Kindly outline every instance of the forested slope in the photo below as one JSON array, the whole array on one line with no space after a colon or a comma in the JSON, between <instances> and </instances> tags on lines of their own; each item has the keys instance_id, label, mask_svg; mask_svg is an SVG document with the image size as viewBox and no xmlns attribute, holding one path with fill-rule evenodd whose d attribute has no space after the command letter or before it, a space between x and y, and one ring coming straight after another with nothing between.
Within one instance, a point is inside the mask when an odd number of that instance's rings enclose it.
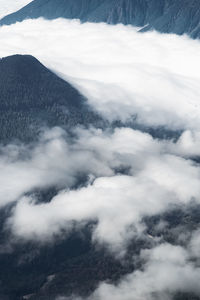
<instances>
[{"instance_id":1,"label":"forested slope","mask_svg":"<svg viewBox=\"0 0 200 300\"><path fill-rule=\"evenodd\" d=\"M0 124L1 130L0 137L0 141L6 141L14 139L19 139L25 141L31 141L42 127L47 127L59 126L70 129L78 124L87 125L91 123L96 124L100 118L89 107L85 98L74 88L69 84L57 76L45 67L37 60L34 57L26 55L14 55L0 60L0 108L1 112L0 119Z\"/></svg>"}]
</instances>

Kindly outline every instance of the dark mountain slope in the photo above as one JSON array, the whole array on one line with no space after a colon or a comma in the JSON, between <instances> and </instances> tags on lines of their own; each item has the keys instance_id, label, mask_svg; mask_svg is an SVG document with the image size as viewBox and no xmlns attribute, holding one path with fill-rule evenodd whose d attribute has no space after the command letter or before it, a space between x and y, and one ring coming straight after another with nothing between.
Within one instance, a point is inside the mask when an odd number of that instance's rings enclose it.
<instances>
[{"instance_id":1,"label":"dark mountain slope","mask_svg":"<svg viewBox=\"0 0 200 300\"><path fill-rule=\"evenodd\" d=\"M131 24L137 26L146 27L141 31L145 31L155 29L161 32L181 34L186 33L190 35L194 38L200 38L200 0L119 0L39 0L35 0L18 11L5 17L0 21L0 25L11 24L26 19L42 17L49 19L55 19L61 17L71 19L77 18L84 22L86 21L95 22L106 22L110 24L118 24L116 23Z\"/></svg>"},{"instance_id":2,"label":"dark mountain slope","mask_svg":"<svg viewBox=\"0 0 200 300\"><path fill-rule=\"evenodd\" d=\"M42 126L61 126L67 129L71 128L78 124L87 125L91 123L96 123L100 119L88 106L85 98L74 88L69 84L57 76L45 67L37 60L31 56L14 55L0 60L0 109L1 113L0 118L0 125L1 129L0 137L0 141L7 141L13 139L20 139L24 141L31 141Z\"/></svg>"},{"instance_id":3,"label":"dark mountain slope","mask_svg":"<svg viewBox=\"0 0 200 300\"><path fill-rule=\"evenodd\" d=\"M200 0L177 0L164 11L164 14L144 28L142 31L146 31L154 29L160 32L169 33L175 33L181 35L185 33L189 34L192 38L200 38Z\"/></svg>"},{"instance_id":4,"label":"dark mountain slope","mask_svg":"<svg viewBox=\"0 0 200 300\"><path fill-rule=\"evenodd\" d=\"M17 12L5 17L1 20L0 24L11 24L29 18L34 18L43 17L47 19L54 19L60 17L72 19L77 18L83 21L102 22L102 21L113 24L120 23L142 26L146 25L149 21L153 21L157 18L162 15L165 5L165 0L158 1L156 0L75 0L35 0Z\"/></svg>"}]
</instances>

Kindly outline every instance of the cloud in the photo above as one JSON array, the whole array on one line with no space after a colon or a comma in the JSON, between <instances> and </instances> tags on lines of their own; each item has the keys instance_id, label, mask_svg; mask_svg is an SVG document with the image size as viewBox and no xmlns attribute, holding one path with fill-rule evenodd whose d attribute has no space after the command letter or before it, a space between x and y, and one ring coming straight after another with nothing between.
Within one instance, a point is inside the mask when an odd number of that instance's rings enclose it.
<instances>
[{"instance_id":1,"label":"cloud","mask_svg":"<svg viewBox=\"0 0 200 300\"><path fill-rule=\"evenodd\" d=\"M192 233L191 239L189 244L189 248L193 256L199 259L200 257L199 253L200 245L200 230L198 229Z\"/></svg>"},{"instance_id":2,"label":"cloud","mask_svg":"<svg viewBox=\"0 0 200 300\"><path fill-rule=\"evenodd\" d=\"M110 119L118 118L125 120L133 115L137 115L137 121L150 126L166 126L170 128L198 129L200 124L200 108L199 103L200 93L199 89L200 77L198 70L200 66L199 54L200 46L199 41L194 41L186 37L180 37L173 35L163 35L155 32L151 32L143 34L137 33L133 27L120 25L114 26L103 24L93 24L89 23L81 24L77 21L60 19L50 21L40 19L36 20L29 20L10 26L4 26L0 28L1 56L17 53L24 53L33 54L47 66L72 83L83 93L87 96L92 106Z\"/></svg>"},{"instance_id":3,"label":"cloud","mask_svg":"<svg viewBox=\"0 0 200 300\"><path fill-rule=\"evenodd\" d=\"M162 243L162 233L167 225L163 223L161 231L161 237L149 236L146 232L147 228L142 218L164 213L172 206L183 206L189 204L192 199L199 203L200 188L199 183L200 178L199 166L183 156L190 156L194 152L181 146L183 140L190 145L190 135L195 136L193 148L198 139L198 133L184 132L176 142L170 141L153 139L149 134L128 128L117 128L113 130L88 129L76 128L74 138L69 137L62 129L56 128L45 131L36 145L9 145L1 148L0 161L4 163L1 175L1 191L8 201L17 200L16 206L12 208L12 213L6 222L6 226L12 231L13 237L25 240L34 240L45 243L62 234L68 234L75 222L79 227L92 220L96 222L93 231L93 242L107 245L109 250L119 257L125 253L129 241L134 238L152 239L151 250L142 250L136 259L142 263L142 268L125 277L116 285L105 283L100 283L99 288L86 300L96 300L107 299L122 300L162 299L171 300L175 292L188 292L199 294L199 268L191 258L199 259L199 232L190 232L188 248ZM45 188L56 184L61 190L49 203L39 203L34 196L22 196L33 188ZM85 186L70 190L80 172L84 172L92 179ZM126 175L118 174L120 167L126 170ZM174 230L169 230L172 237Z\"/></svg>"},{"instance_id":4,"label":"cloud","mask_svg":"<svg viewBox=\"0 0 200 300\"><path fill-rule=\"evenodd\" d=\"M0 195L0 206L3 206L10 202L15 201L24 194L36 188L48 188L52 186L55 186L59 188L70 188L78 181L78 175L89 174L92 172L95 176L99 176L102 174L112 175L113 173L111 169L100 161L96 159L93 154L88 151L90 150L83 151L77 147L73 150L73 144L62 129L58 128L53 128L53 129L44 133L38 143L34 146L26 145L12 145L2 146L0 149L1 153L0 158L0 182L1 186Z\"/></svg>"},{"instance_id":5,"label":"cloud","mask_svg":"<svg viewBox=\"0 0 200 300\"><path fill-rule=\"evenodd\" d=\"M59 137L50 131L46 135L52 138L47 142L43 137L43 143L35 148L30 157L25 164L25 177L27 170L38 179L37 183L31 182L32 186L41 188L46 185L59 185L63 190L48 203L37 204L37 199L27 196L19 198L12 215L7 223L15 235L27 239L48 240L57 235L64 229L71 228L71 223L76 222L81 224L92 220L97 222L93 235L93 240L108 245L113 251L122 251L126 249L127 243L133 237L141 236L146 228L142 220L146 216L151 216L165 212L172 205L179 205L188 204L193 199L199 202L200 188L199 184L200 176L199 167L192 161L165 151L171 147L171 142L155 140L148 134L128 128L123 128L105 132L91 128L90 130L76 129L76 138L73 143ZM94 179L84 186L75 190L63 189L72 185L80 172L84 173ZM22 178L18 174L24 163L20 162L16 165L12 164L12 176ZM119 169L126 170L124 175L119 173ZM10 183L9 177L4 177ZM16 182L13 178L10 182ZM27 182L23 179L21 183Z\"/></svg>"},{"instance_id":6,"label":"cloud","mask_svg":"<svg viewBox=\"0 0 200 300\"><path fill-rule=\"evenodd\" d=\"M54 129L44 131L37 144L31 145L16 145L12 144L0 147L0 165L1 169L0 176L1 189L0 194L0 206L16 200L25 193L35 188L46 188L53 185L64 188L71 188L79 179L79 175L91 175L95 177L104 176L113 176L117 170L123 169L128 172L134 166L134 170L142 168L142 155L152 155L160 151L161 144L153 140L151 136L147 134L127 128L117 129L113 132L110 130L104 131L95 129L85 130L77 127L74 133L77 137L73 139L68 136L65 131L59 128L52 128Z\"/></svg>"},{"instance_id":7,"label":"cloud","mask_svg":"<svg viewBox=\"0 0 200 300\"><path fill-rule=\"evenodd\" d=\"M184 131L178 140L178 141L175 145L174 143L170 145L171 150L177 152L182 155L188 157L198 157L200 154L200 132L198 131L193 131L188 130Z\"/></svg>"},{"instance_id":8,"label":"cloud","mask_svg":"<svg viewBox=\"0 0 200 300\"><path fill-rule=\"evenodd\" d=\"M1 187L0 196L0 207L10 202L15 201L24 194L36 188L47 188L53 186L60 188L70 188L80 180L81 175L97 177L104 176L113 176L118 169L122 168L128 171L134 163L135 170L137 163L139 169L143 166L138 164L138 157L142 162L142 154L154 155L154 151L159 151L159 143L155 142L151 136L147 134L127 128L117 129L113 132L108 130L104 132L96 129L85 130L78 128L73 132L77 137L73 139L67 135L65 131L59 128L52 128L54 129L44 131L37 143L33 145L16 145L12 144L0 147L0 169L1 167L0 178ZM122 146L123 143L126 147Z\"/></svg>"}]
</instances>

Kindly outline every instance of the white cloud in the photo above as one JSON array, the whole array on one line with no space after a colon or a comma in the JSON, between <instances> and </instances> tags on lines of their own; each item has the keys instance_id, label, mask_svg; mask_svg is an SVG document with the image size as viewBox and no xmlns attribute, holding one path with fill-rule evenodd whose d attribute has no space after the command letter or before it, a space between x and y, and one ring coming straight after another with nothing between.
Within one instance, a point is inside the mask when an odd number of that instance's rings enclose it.
<instances>
[{"instance_id":1,"label":"white cloud","mask_svg":"<svg viewBox=\"0 0 200 300\"><path fill-rule=\"evenodd\" d=\"M30 191L35 188L43 188L53 186L69 188L76 183L78 174L90 174L91 171L95 176L99 176L103 174L112 175L113 173L111 169L107 165L95 158L93 154L88 151L90 150L83 151L77 147L74 150L73 145L70 145L70 139L66 137L64 131L58 128L54 128L44 134L38 144L31 148L25 145L19 146L13 145L9 145L0 148L1 152L0 159L0 183L1 187L0 194L0 207L8 203L16 200L25 193Z\"/></svg>"},{"instance_id":2,"label":"white cloud","mask_svg":"<svg viewBox=\"0 0 200 300\"><path fill-rule=\"evenodd\" d=\"M188 157L196 157L200 155L200 132L198 131L193 131L187 130L185 131L184 131L178 140L176 144L173 143L170 145L171 151L177 152L182 155Z\"/></svg>"},{"instance_id":3,"label":"white cloud","mask_svg":"<svg viewBox=\"0 0 200 300\"><path fill-rule=\"evenodd\" d=\"M191 252L193 256L199 259L200 257L200 229L198 229L192 233L191 240L190 239L189 247L188 247Z\"/></svg>"},{"instance_id":4,"label":"white cloud","mask_svg":"<svg viewBox=\"0 0 200 300\"><path fill-rule=\"evenodd\" d=\"M114 170L121 167L128 168L134 166L134 170L142 168L142 155L155 155L160 149L160 145L149 135L141 132L126 128L120 129L116 129L113 133L95 129L85 130L79 128L75 130L77 138L73 140L60 128L54 128L43 133L38 143L34 146L24 145L9 145L0 147L0 182L1 186L0 195L0 206L16 200L25 193L35 188L43 188L55 185L61 188L69 188L77 182L78 176L82 174L91 175L95 177L104 176L114 176Z\"/></svg>"},{"instance_id":5,"label":"white cloud","mask_svg":"<svg viewBox=\"0 0 200 300\"><path fill-rule=\"evenodd\" d=\"M192 199L199 201L200 189L200 169L191 161L165 152L168 147L165 142L155 141L150 135L127 128L121 128L111 133L93 129L89 131L80 129L77 130L77 140L69 146L66 142L57 140L59 151L55 153L54 147L47 145L48 152L44 151L44 157L40 155L41 150L33 151L39 154L39 158L33 154L30 161L26 162L26 170L30 170L30 166L34 166L37 170L36 175L39 180L35 185L40 187L46 184L58 184L63 182L70 187L70 180L74 179L81 170L93 175L96 179L85 187L73 191L65 190L52 199L48 204L35 204L34 198L26 197L20 198L8 225L12 228L15 235L28 239L33 238L45 240L71 226L71 222L85 223L90 220L97 220L98 223L93 236L94 240L105 243L116 250L122 250L126 248L127 241L136 234L141 234L145 227L141 222L144 216L150 216L164 212L171 205L189 204ZM129 175L115 175L113 170L122 166L129 167ZM18 166L13 165L12 174L18 174ZM35 149L43 149L47 147L42 145ZM45 168L45 172L41 173L41 165ZM52 166L52 157L56 158Z\"/></svg>"},{"instance_id":6,"label":"white cloud","mask_svg":"<svg viewBox=\"0 0 200 300\"><path fill-rule=\"evenodd\" d=\"M0 206L7 204L9 202L14 201L24 193L29 191L34 188L42 188L54 185L60 187L69 188L76 183L78 174L90 174L95 177L104 176L110 176L114 175L114 170L123 167L128 169L134 167L134 171L143 169L142 156L146 155L147 157L157 155L162 145L152 139L150 135L127 128L117 129L112 133L112 132L93 129L85 130L79 128L75 130L77 138L73 140L67 136L65 132L59 128L54 128L43 133L38 143L32 147L28 145L8 145L0 148L0 168L1 166L0 179L1 188L0 193Z\"/></svg>"},{"instance_id":7,"label":"white cloud","mask_svg":"<svg viewBox=\"0 0 200 300\"><path fill-rule=\"evenodd\" d=\"M199 71L200 63L199 55L200 45L198 41L194 41L186 37L180 37L173 35L164 35L153 32L143 34L137 33L135 29L129 26L118 25L114 26L103 24L93 24L89 23L81 24L77 21L60 19L51 21L40 20L29 20L10 26L4 26L0 28L1 56L17 53L24 53L33 54L46 65L79 88L89 99L90 103L110 119L119 117L123 120L136 113L139 121L148 125L165 125L171 128L176 127L199 129L200 123L200 107L199 103L200 95L199 87L200 79Z\"/></svg>"}]
</instances>

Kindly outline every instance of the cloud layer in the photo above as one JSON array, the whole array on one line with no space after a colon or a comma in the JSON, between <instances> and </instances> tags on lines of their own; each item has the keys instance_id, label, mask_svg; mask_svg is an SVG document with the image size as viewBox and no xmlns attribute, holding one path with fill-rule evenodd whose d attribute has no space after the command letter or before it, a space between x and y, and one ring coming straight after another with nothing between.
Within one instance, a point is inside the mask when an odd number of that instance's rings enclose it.
<instances>
[{"instance_id":1,"label":"cloud layer","mask_svg":"<svg viewBox=\"0 0 200 300\"><path fill-rule=\"evenodd\" d=\"M133 27L119 25L111 26L104 24L93 24L89 23L81 24L77 21L72 21L60 19L52 21L39 20L29 20L10 26L0 27L0 41L1 45L0 56L5 56L16 53L25 53L32 54L49 67L78 87L88 98L92 105L110 119L117 118L124 120L132 116L137 116L139 122L149 125L161 125L173 128L199 128L200 112L199 100L200 96L199 88L200 76L198 70L200 66L199 57L200 46L198 41L193 41L186 37L180 37L173 35L162 35L155 32L140 34Z\"/></svg>"}]
</instances>

